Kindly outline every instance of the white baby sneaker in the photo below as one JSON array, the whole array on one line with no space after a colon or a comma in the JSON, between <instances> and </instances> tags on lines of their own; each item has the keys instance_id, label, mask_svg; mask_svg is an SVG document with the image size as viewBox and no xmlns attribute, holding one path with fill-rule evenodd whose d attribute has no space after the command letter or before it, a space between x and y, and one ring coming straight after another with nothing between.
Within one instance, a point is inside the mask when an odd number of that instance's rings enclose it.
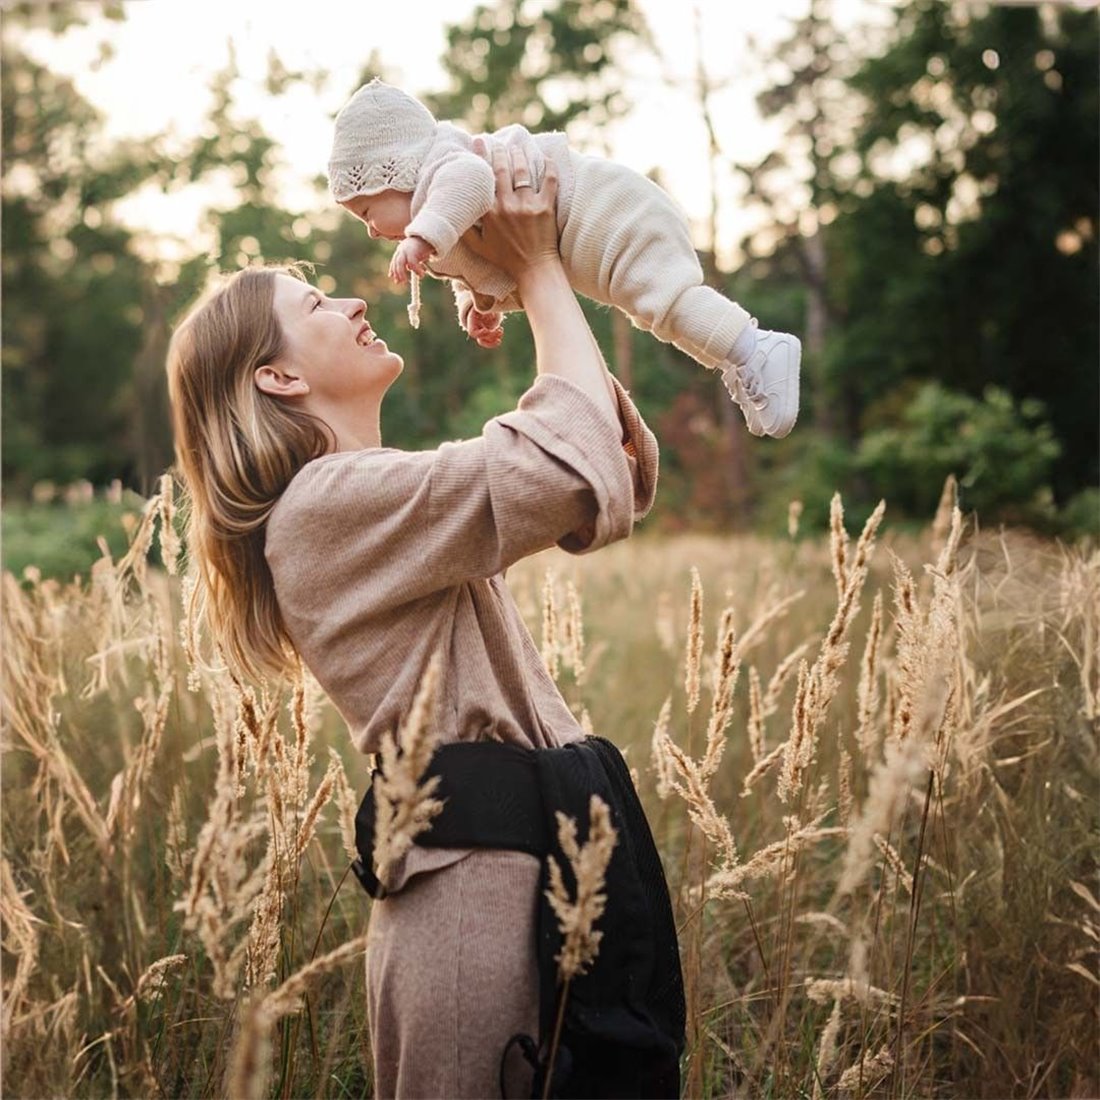
<instances>
[{"instance_id":1,"label":"white baby sneaker","mask_svg":"<svg viewBox=\"0 0 1100 1100\"><path fill-rule=\"evenodd\" d=\"M750 432L755 435L782 438L790 432L797 418L799 406L799 380L801 353L801 342L789 333L759 330L756 335L756 348L743 364L726 363L722 368L723 380L733 399L741 408Z\"/></svg>"}]
</instances>

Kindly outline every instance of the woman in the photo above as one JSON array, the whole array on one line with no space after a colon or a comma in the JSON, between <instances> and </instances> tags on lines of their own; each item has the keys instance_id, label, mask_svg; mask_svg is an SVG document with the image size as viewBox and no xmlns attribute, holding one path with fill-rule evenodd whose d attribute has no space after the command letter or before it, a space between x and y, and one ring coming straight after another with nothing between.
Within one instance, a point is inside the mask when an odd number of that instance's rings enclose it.
<instances>
[{"instance_id":1,"label":"woman","mask_svg":"<svg viewBox=\"0 0 1100 1100\"><path fill-rule=\"evenodd\" d=\"M200 612L226 657L248 674L286 674L300 656L344 716L359 750L376 752L383 732L398 728L431 655L443 654L438 714L443 742L501 742L533 751L584 743L583 733L548 675L501 577L508 564L556 543L573 552L589 551L626 536L651 504L657 467L655 440L605 366L557 254L553 175L536 191L525 159L493 150L498 202L469 245L515 277L534 336L538 377L514 411L489 421L479 439L412 453L382 447L379 424L383 397L403 363L370 328L362 300L328 298L289 273L251 269L239 273L185 319L173 337L168 366L178 462L192 502L190 545L200 570ZM466 846L423 848L418 842L386 881L386 898L372 906L366 982L377 1096L481 1096L530 1094L532 1074L512 1036L540 1034L537 922L540 860L526 851Z\"/></svg>"}]
</instances>

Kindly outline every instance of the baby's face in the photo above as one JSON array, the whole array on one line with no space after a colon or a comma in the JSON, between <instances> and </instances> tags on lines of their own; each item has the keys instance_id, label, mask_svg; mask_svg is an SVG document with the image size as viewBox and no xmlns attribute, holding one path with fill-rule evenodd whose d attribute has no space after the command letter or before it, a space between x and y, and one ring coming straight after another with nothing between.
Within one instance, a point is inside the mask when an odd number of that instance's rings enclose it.
<instances>
[{"instance_id":1,"label":"baby's face","mask_svg":"<svg viewBox=\"0 0 1100 1100\"><path fill-rule=\"evenodd\" d=\"M373 238L383 238L391 240L402 240L405 235L405 230L411 219L411 193L398 191L390 189L370 196L356 196L340 204L366 225L369 235Z\"/></svg>"}]
</instances>

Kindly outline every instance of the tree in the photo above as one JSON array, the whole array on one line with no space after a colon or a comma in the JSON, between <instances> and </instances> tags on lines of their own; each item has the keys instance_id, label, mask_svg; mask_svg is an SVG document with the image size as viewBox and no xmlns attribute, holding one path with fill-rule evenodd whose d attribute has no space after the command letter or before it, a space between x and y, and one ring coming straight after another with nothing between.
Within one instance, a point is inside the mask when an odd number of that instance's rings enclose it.
<instances>
[{"instance_id":1,"label":"tree","mask_svg":"<svg viewBox=\"0 0 1100 1100\"><path fill-rule=\"evenodd\" d=\"M765 63L767 86L757 99L763 118L775 118L783 124L784 144L753 165L739 165L749 184L748 200L764 208L768 221L747 243L750 254L784 253L795 264L805 303L803 334L806 401L818 430L854 437L856 428L851 417L851 404L827 375L827 339L841 318L830 287L827 227L835 217L841 185L832 166L837 153L851 142L859 104L847 82L859 63L866 31L843 30L836 24L833 0L810 0L806 14L792 23L790 34L773 48ZM837 417L838 408L848 411L848 417Z\"/></svg>"},{"instance_id":2,"label":"tree","mask_svg":"<svg viewBox=\"0 0 1100 1100\"><path fill-rule=\"evenodd\" d=\"M466 21L448 28L446 51L441 61L452 85L448 91L430 97L430 106L440 118L462 118L476 131L491 131L517 121L536 130L563 130L582 118L596 132L627 108L616 66L617 49L626 40L648 41L648 31L636 0L555 0L533 5L525 0L500 0L478 6Z\"/></svg>"},{"instance_id":3,"label":"tree","mask_svg":"<svg viewBox=\"0 0 1100 1100\"><path fill-rule=\"evenodd\" d=\"M146 493L173 458L164 366L171 324L196 294L212 267L234 267L254 259L321 258L315 248L332 250L324 232L314 235L300 215L280 209L271 179L279 154L256 121L236 118L229 89L237 74L234 58L214 80L210 125L201 135L167 149L165 139L105 143L102 115L78 93L71 82L30 58L19 45L22 32L33 25L59 33L89 17L83 5L22 5L5 14L2 43L3 185L3 473L8 489L18 495L38 480L69 481L84 478L102 484L117 477ZM207 213L215 245L172 263L159 258L158 241L123 224L116 215L116 202L149 185L170 193L198 184L214 172L228 172L236 183L236 195L226 208ZM268 84L275 93L310 75L290 73L272 58ZM121 10L109 5L100 14L121 19Z\"/></svg>"},{"instance_id":4,"label":"tree","mask_svg":"<svg viewBox=\"0 0 1100 1100\"><path fill-rule=\"evenodd\" d=\"M69 82L28 58L16 41L23 25L44 22L58 32L80 18L77 5L24 5L5 14L0 70L3 123L2 189L3 299L3 473L25 483L46 476L64 480L115 473L106 457L126 428L123 393L131 361L141 342L140 286L147 273L131 246L131 233L110 214L114 200L130 191L156 161L150 146L133 142L102 151L97 140L102 118Z\"/></svg>"},{"instance_id":5,"label":"tree","mask_svg":"<svg viewBox=\"0 0 1100 1100\"><path fill-rule=\"evenodd\" d=\"M862 168L842 206L838 245L843 258L840 288L848 325L836 353L862 397L865 427L873 425L905 378L934 378L974 396L994 382L1019 399L1041 400L1063 450L1052 475L1059 500L1098 480L1097 411L1100 404L1098 301L1098 193L1100 41L1097 12L1061 7L973 7L918 0L900 9L894 44L880 57L867 61L850 82L868 104L855 145Z\"/></svg>"}]
</instances>

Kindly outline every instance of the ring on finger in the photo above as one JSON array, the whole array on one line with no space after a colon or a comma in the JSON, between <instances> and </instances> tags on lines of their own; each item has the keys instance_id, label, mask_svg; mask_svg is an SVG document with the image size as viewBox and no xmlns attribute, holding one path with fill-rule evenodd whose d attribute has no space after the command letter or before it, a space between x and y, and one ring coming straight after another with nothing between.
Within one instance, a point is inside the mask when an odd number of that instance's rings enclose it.
<instances>
[{"instance_id":1,"label":"ring on finger","mask_svg":"<svg viewBox=\"0 0 1100 1100\"><path fill-rule=\"evenodd\" d=\"M513 189L516 190L523 188L532 188L533 184L529 181L515 181L513 184Z\"/></svg>"}]
</instances>

